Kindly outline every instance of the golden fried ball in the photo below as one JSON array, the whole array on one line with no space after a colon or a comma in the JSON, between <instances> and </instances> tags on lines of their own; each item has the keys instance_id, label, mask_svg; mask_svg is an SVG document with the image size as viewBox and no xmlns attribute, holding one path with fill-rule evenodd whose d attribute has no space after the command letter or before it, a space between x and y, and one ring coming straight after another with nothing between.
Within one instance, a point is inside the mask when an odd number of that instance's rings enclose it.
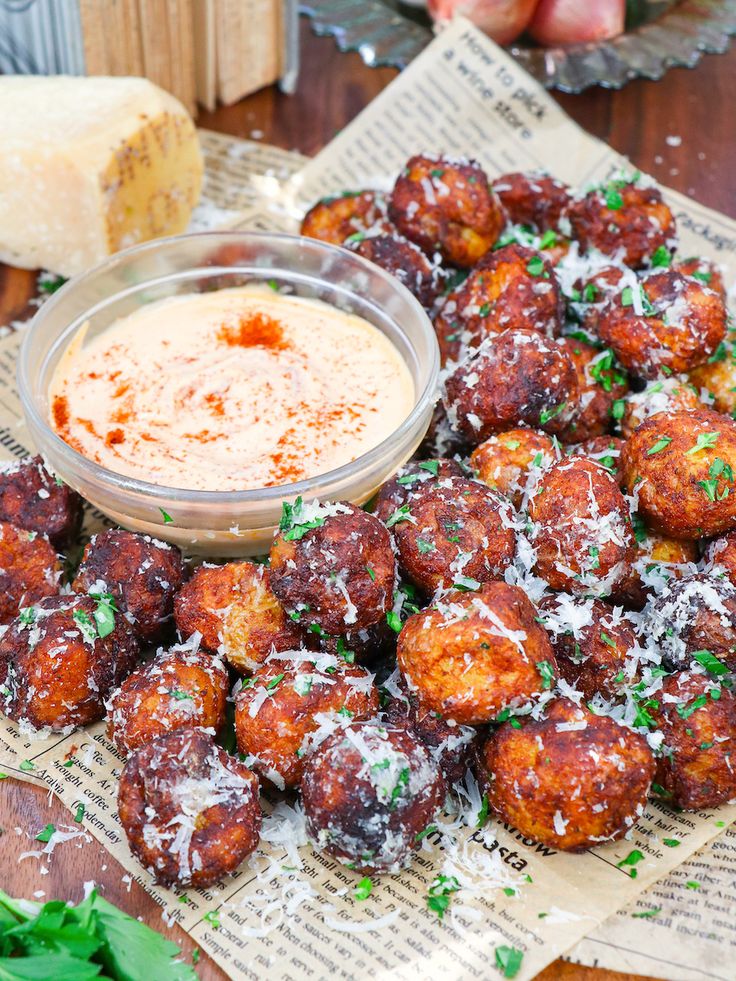
<instances>
[{"instance_id":1,"label":"golden fried ball","mask_svg":"<svg viewBox=\"0 0 736 981\"><path fill-rule=\"evenodd\" d=\"M736 458L736 422L717 412L704 409L660 413L641 424L627 441L622 452L621 465L628 492L638 494L638 509L647 524L665 536L688 540L719 535L736 526L736 485L734 481L734 462Z\"/></svg>"},{"instance_id":2,"label":"golden fried ball","mask_svg":"<svg viewBox=\"0 0 736 981\"><path fill-rule=\"evenodd\" d=\"M58 555L45 535L24 530L9 523L0 521L0 624L8 623L18 615L19 608L29 606L43 598L58 593L62 569Z\"/></svg>"},{"instance_id":3,"label":"golden fried ball","mask_svg":"<svg viewBox=\"0 0 736 981\"><path fill-rule=\"evenodd\" d=\"M488 486L510 498L515 506L519 507L531 486L538 478L542 470L551 465L557 457L553 440L545 434L531 429L511 429L490 437L476 448L470 456L469 464L476 477Z\"/></svg>"},{"instance_id":4,"label":"golden fried ball","mask_svg":"<svg viewBox=\"0 0 736 981\"><path fill-rule=\"evenodd\" d=\"M416 155L409 160L396 181L389 201L389 217L404 236L418 245L427 253L440 252L444 259L452 265L464 268L471 268L495 243L504 225L504 219L500 204L490 188L486 174L476 162Z\"/></svg>"},{"instance_id":5,"label":"golden fried ball","mask_svg":"<svg viewBox=\"0 0 736 981\"><path fill-rule=\"evenodd\" d=\"M174 606L175 621L181 636L186 638L198 631L202 636L202 646L211 653L221 652L228 662L240 672L250 672L263 662L272 650L281 651L300 645L303 635L299 626L288 617L271 589L269 572L266 567L249 562L237 562L219 566L201 565L176 596Z\"/></svg>"},{"instance_id":6,"label":"golden fried ball","mask_svg":"<svg viewBox=\"0 0 736 981\"><path fill-rule=\"evenodd\" d=\"M325 198L314 205L307 213L302 222L301 235L337 245L341 245L352 236L360 236L372 230L377 231L390 232L393 228L387 216L387 204L382 194L372 191L355 191Z\"/></svg>"},{"instance_id":7,"label":"golden fried ball","mask_svg":"<svg viewBox=\"0 0 736 981\"><path fill-rule=\"evenodd\" d=\"M411 461L399 469L395 475L384 483L378 493L373 513L384 522L396 511L419 495L434 488L447 477L464 477L464 471L458 462L452 459L441 458L435 459Z\"/></svg>"},{"instance_id":8,"label":"golden fried ball","mask_svg":"<svg viewBox=\"0 0 736 981\"><path fill-rule=\"evenodd\" d=\"M707 362L693 369L689 374L690 381L699 389L705 389L714 398L713 409L736 418L736 330L731 329L726 338L716 349Z\"/></svg>"},{"instance_id":9,"label":"golden fried ball","mask_svg":"<svg viewBox=\"0 0 736 981\"><path fill-rule=\"evenodd\" d=\"M83 503L80 495L47 470L40 455L17 462L4 462L0 464L0 520L11 523L20 528L46 535L55 548L62 549L74 543L82 525Z\"/></svg>"},{"instance_id":10,"label":"golden fried ball","mask_svg":"<svg viewBox=\"0 0 736 981\"><path fill-rule=\"evenodd\" d=\"M23 610L0 639L0 690L2 711L27 731L48 729L54 732L69 731L102 718L105 712L104 701L135 665L139 651L137 640L123 615L111 614L108 606L98 624L100 604L89 597L66 595L45 598Z\"/></svg>"},{"instance_id":11,"label":"golden fried ball","mask_svg":"<svg viewBox=\"0 0 736 981\"><path fill-rule=\"evenodd\" d=\"M458 477L442 479L434 489L419 494L392 514L385 523L391 528L397 548L400 567L412 583L429 594L442 587L489 581L500 577L513 558L515 547L515 537L512 509L507 499L478 482Z\"/></svg>"},{"instance_id":12,"label":"golden fried ball","mask_svg":"<svg viewBox=\"0 0 736 981\"><path fill-rule=\"evenodd\" d=\"M675 270L706 285L725 300L726 293L722 270L715 262L703 257L690 257L675 262L671 265Z\"/></svg>"},{"instance_id":13,"label":"golden fried ball","mask_svg":"<svg viewBox=\"0 0 736 981\"><path fill-rule=\"evenodd\" d=\"M626 286L616 298L609 301L599 318L597 329L602 340L614 350L620 362L635 375L645 378L655 378L662 373L687 372L706 362L724 339L726 332L726 308L720 296L700 283L671 270L650 273L636 286Z\"/></svg>"},{"instance_id":14,"label":"golden fried ball","mask_svg":"<svg viewBox=\"0 0 736 981\"><path fill-rule=\"evenodd\" d=\"M574 444L567 447L569 455L582 456L604 467L616 480L619 486L623 488L623 480L620 470L620 455L625 441L615 436L603 436L603 435L586 440L579 444Z\"/></svg>"},{"instance_id":15,"label":"golden fried ball","mask_svg":"<svg viewBox=\"0 0 736 981\"><path fill-rule=\"evenodd\" d=\"M212 737L201 729L189 728L169 733L138 749L128 760L121 774L118 796L118 813L132 853L159 883L169 886L207 887L214 884L237 868L258 846L261 822L258 779L246 766L217 746Z\"/></svg>"},{"instance_id":16,"label":"golden fried ball","mask_svg":"<svg viewBox=\"0 0 736 981\"><path fill-rule=\"evenodd\" d=\"M198 726L220 730L225 721L226 700L229 693L229 677L221 661L186 644L160 651L154 659L135 670L110 697L107 704L108 716L107 736L125 757L141 746L170 731Z\"/></svg>"},{"instance_id":17,"label":"golden fried ball","mask_svg":"<svg viewBox=\"0 0 736 981\"><path fill-rule=\"evenodd\" d=\"M396 569L389 533L378 518L349 503L341 502L334 504L306 506L288 512L272 545L270 577L273 591L289 613L297 617L299 622L331 635L343 634L370 626L382 619L392 606Z\"/></svg>"},{"instance_id":18,"label":"golden fried ball","mask_svg":"<svg viewBox=\"0 0 736 981\"><path fill-rule=\"evenodd\" d=\"M635 544L629 508L615 480L603 466L583 457L573 456L558 462L543 475L529 504L529 516L532 522L530 538L536 552L535 572L555 589L601 597L609 595L627 573L635 553Z\"/></svg>"},{"instance_id":19,"label":"golden fried ball","mask_svg":"<svg viewBox=\"0 0 736 981\"><path fill-rule=\"evenodd\" d=\"M127 618L137 636L144 642L152 643L160 639L173 615L174 596L183 584L185 573L181 552L177 547L150 537L120 529L110 529L92 537L85 550L72 587L78 593L108 593L113 596L117 607Z\"/></svg>"},{"instance_id":20,"label":"golden fried ball","mask_svg":"<svg viewBox=\"0 0 736 981\"><path fill-rule=\"evenodd\" d=\"M373 675L363 667L346 663L334 655L296 651L288 652L291 658L275 656L266 661L252 677L244 681L236 697L235 729L239 752L247 756L248 765L281 789L299 786L307 758L335 729L375 715L379 708L378 692L373 683Z\"/></svg>"},{"instance_id":21,"label":"golden fried ball","mask_svg":"<svg viewBox=\"0 0 736 981\"><path fill-rule=\"evenodd\" d=\"M579 393L577 412L567 427L559 434L562 441L566 443L582 442L606 434L611 426L613 404L628 392L628 383L626 375L620 368L612 351L608 349L600 351L594 347L576 338L566 337L561 340L577 372Z\"/></svg>"},{"instance_id":22,"label":"golden fried ball","mask_svg":"<svg viewBox=\"0 0 736 981\"><path fill-rule=\"evenodd\" d=\"M417 299L426 309L431 307L443 288L445 279L442 268L437 261L429 258L417 245L400 235L384 233L365 237L357 236L349 243L351 250L379 266L399 280Z\"/></svg>"},{"instance_id":23,"label":"golden fried ball","mask_svg":"<svg viewBox=\"0 0 736 981\"><path fill-rule=\"evenodd\" d=\"M625 401L621 427L624 437L628 438L644 421L661 412L670 411L682 411L701 408L702 404L697 392L692 385L684 381L679 377L665 377L647 383L641 392L629 394Z\"/></svg>"},{"instance_id":24,"label":"golden fried ball","mask_svg":"<svg viewBox=\"0 0 736 981\"><path fill-rule=\"evenodd\" d=\"M504 710L524 707L554 686L557 669L552 647L545 631L536 620L537 612L521 588L501 582L485 584L478 592L448 593L429 608L409 617L399 636L397 654L399 667L409 687L426 707L458 723L476 725L495 720Z\"/></svg>"},{"instance_id":25,"label":"golden fried ball","mask_svg":"<svg viewBox=\"0 0 736 981\"><path fill-rule=\"evenodd\" d=\"M621 602L634 609L639 610L643 607L648 597L659 590L671 580L690 575L695 571L695 564L698 559L698 548L695 542L673 539L655 532L648 528L643 520L637 514L634 518L634 525L637 548L636 555L628 573L615 587L614 594L617 602Z\"/></svg>"},{"instance_id":26,"label":"golden fried ball","mask_svg":"<svg viewBox=\"0 0 736 981\"><path fill-rule=\"evenodd\" d=\"M660 190L654 186L638 186L634 180L614 180L603 186L590 191L581 199L573 203L568 212L574 236L586 250L595 249L633 268L646 267L658 250L666 256L673 250L676 243L675 220L669 208L664 202Z\"/></svg>"},{"instance_id":27,"label":"golden fried ball","mask_svg":"<svg viewBox=\"0 0 736 981\"><path fill-rule=\"evenodd\" d=\"M445 382L444 401L451 424L475 446L495 433L522 426L539 429L551 434L558 434L570 424L577 410L580 393L576 370L569 355L561 343L547 339L534 330L510 329L501 334L486 339L472 355L453 370Z\"/></svg>"},{"instance_id":28,"label":"golden fried ball","mask_svg":"<svg viewBox=\"0 0 736 981\"><path fill-rule=\"evenodd\" d=\"M363 722L332 735L308 760L301 788L308 834L316 848L362 872L396 871L407 863L420 833L427 828L444 799L446 790L442 774L428 751L407 728Z\"/></svg>"},{"instance_id":29,"label":"golden fried ball","mask_svg":"<svg viewBox=\"0 0 736 981\"><path fill-rule=\"evenodd\" d=\"M609 717L596 715L566 699L559 699L548 705L544 719L520 719L520 729L505 723L488 738L480 753L480 766L491 810L526 836L559 851L578 851L623 837L642 815L655 768L655 762L645 738L622 726Z\"/></svg>"},{"instance_id":30,"label":"golden fried ball","mask_svg":"<svg viewBox=\"0 0 736 981\"><path fill-rule=\"evenodd\" d=\"M530 227L538 231L558 228L560 219L567 211L572 201L570 189L566 184L543 172L536 172L525 173L513 172L502 175L493 182L492 189L499 199L511 223Z\"/></svg>"},{"instance_id":31,"label":"golden fried ball","mask_svg":"<svg viewBox=\"0 0 736 981\"><path fill-rule=\"evenodd\" d=\"M725 577L702 573L671 581L664 589L650 598L644 611L648 635L658 646L666 663L673 669L687 669L700 652L707 651L731 670L736 672L736 587Z\"/></svg>"},{"instance_id":32,"label":"golden fried ball","mask_svg":"<svg viewBox=\"0 0 736 981\"><path fill-rule=\"evenodd\" d=\"M658 696L659 707L651 712L664 738L662 750L657 762L656 781L664 792L663 796L670 805L687 810L700 810L714 807L736 799L736 696L713 675L682 671L667 677Z\"/></svg>"},{"instance_id":33,"label":"golden fried ball","mask_svg":"<svg viewBox=\"0 0 736 981\"><path fill-rule=\"evenodd\" d=\"M443 362L458 361L468 348L476 348L484 338L500 333L511 327L524 327L554 338L560 332L564 310L564 302L554 269L548 259L532 249L515 244L509 244L486 255L460 286L448 294L434 323Z\"/></svg>"}]
</instances>

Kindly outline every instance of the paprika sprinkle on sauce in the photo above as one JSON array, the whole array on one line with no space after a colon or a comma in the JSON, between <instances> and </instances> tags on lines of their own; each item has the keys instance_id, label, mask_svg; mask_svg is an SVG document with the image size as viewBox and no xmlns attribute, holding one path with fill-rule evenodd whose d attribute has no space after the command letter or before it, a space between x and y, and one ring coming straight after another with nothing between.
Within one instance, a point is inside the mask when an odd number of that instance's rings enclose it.
<instances>
[{"instance_id":1,"label":"paprika sprinkle on sauce","mask_svg":"<svg viewBox=\"0 0 736 981\"><path fill-rule=\"evenodd\" d=\"M211 293L178 295L145 306L117 322L86 344L84 327L61 358L50 387L50 421L55 431L78 452L112 471L168 487L208 490L245 490L290 483L322 474L352 461L385 440L409 414L414 404L414 387L408 367L389 339L367 321L321 302L243 286Z\"/></svg>"}]
</instances>

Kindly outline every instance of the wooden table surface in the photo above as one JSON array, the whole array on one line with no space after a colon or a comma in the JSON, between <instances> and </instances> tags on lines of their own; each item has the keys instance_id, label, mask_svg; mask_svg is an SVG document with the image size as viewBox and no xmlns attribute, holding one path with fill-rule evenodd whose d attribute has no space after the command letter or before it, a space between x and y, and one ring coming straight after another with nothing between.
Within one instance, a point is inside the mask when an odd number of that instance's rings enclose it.
<instances>
[{"instance_id":1,"label":"wooden table surface","mask_svg":"<svg viewBox=\"0 0 736 981\"><path fill-rule=\"evenodd\" d=\"M706 56L696 70L674 69L659 82L635 81L618 93L597 88L576 96L559 96L560 103L577 122L631 158L634 164L660 181L736 218L736 183L732 181L730 151L736 144L736 118L732 110L733 80L736 75L736 48L723 56ZM199 116L200 125L314 155L396 76L394 70L365 68L357 55L340 55L331 38L318 39L302 24L302 69L298 92L289 98L271 87L232 106ZM18 855L34 846L28 841L48 823L68 823L69 812L45 792L9 779L0 782L0 883L9 894L29 898L42 889L46 898L81 899L84 881L94 880L108 899L191 950L193 945L179 928L166 929L157 906L141 887L122 882L124 871L95 840L80 845L77 841L61 845L48 860L48 874L40 875L39 863L29 860L18 863ZM32 311L29 302L35 293L36 274L0 266L0 325L23 319ZM536 981L637 981L637 977L556 961ZM197 969L202 981L222 981L227 976L203 954Z\"/></svg>"}]
</instances>

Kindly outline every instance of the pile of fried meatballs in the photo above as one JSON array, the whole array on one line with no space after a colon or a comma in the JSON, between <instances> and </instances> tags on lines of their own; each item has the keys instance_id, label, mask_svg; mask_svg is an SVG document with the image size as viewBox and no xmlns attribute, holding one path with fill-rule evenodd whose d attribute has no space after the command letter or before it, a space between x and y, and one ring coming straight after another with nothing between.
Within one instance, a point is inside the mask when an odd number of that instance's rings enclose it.
<instances>
[{"instance_id":1,"label":"pile of fried meatballs","mask_svg":"<svg viewBox=\"0 0 736 981\"><path fill-rule=\"evenodd\" d=\"M443 360L442 396L423 446L363 510L347 502L288 501L268 559L187 566L176 547L117 528L92 537L77 569L64 576L59 555L79 534L82 501L34 458L0 473L3 635L0 639L0 708L25 732L66 732L107 716L108 736L125 761L120 779L119 816L134 853L161 883L206 886L235 869L259 842L259 788L299 795L313 846L364 874L399 869L461 783L475 778L491 815L558 851L580 851L627 835L652 796L677 808L702 810L736 798L736 346L719 269L706 259L678 257L674 217L655 186L637 174L576 192L547 175L511 173L491 182L474 162L419 156L410 159L389 195L364 190L321 201L305 216L302 233L352 249L397 277L432 315Z\"/></svg>"}]
</instances>

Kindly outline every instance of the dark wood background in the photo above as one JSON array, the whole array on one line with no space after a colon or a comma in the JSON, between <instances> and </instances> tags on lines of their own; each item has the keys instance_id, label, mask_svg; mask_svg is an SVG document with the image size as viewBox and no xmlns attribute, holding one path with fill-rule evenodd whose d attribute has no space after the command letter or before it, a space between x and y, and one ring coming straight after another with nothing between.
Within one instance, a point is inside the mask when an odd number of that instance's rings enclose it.
<instances>
[{"instance_id":1,"label":"dark wood background","mask_svg":"<svg viewBox=\"0 0 736 981\"><path fill-rule=\"evenodd\" d=\"M561 105L581 125L632 159L634 164L666 184L736 218L736 191L732 175L731 151L736 143L736 119L733 108L736 49L724 55L706 56L695 70L673 69L659 82L634 81L617 93L597 88L576 96L558 95ZM313 156L370 101L397 74L391 69L367 69L356 54L339 54L332 39L316 39L302 23L302 70L297 94L287 97L271 87L235 105L199 115L200 125L246 138L254 138ZM177 941L189 952L194 945L178 927L167 931L158 907L139 885L122 882L124 871L95 840L80 847L76 841L59 846L48 862L49 872L42 877L36 860L16 861L21 852L33 849L32 837L48 823L69 823L70 815L61 804L46 793L9 779L0 782L0 882L9 895L32 898L35 891L44 889L45 899L58 898L79 901L85 881L94 879L108 899ZM35 295L36 273L0 267L0 325L30 314L29 300ZM636 977L557 961L540 975L537 981L642 981ZM202 981L223 981L227 976L203 954L197 970Z\"/></svg>"}]
</instances>

